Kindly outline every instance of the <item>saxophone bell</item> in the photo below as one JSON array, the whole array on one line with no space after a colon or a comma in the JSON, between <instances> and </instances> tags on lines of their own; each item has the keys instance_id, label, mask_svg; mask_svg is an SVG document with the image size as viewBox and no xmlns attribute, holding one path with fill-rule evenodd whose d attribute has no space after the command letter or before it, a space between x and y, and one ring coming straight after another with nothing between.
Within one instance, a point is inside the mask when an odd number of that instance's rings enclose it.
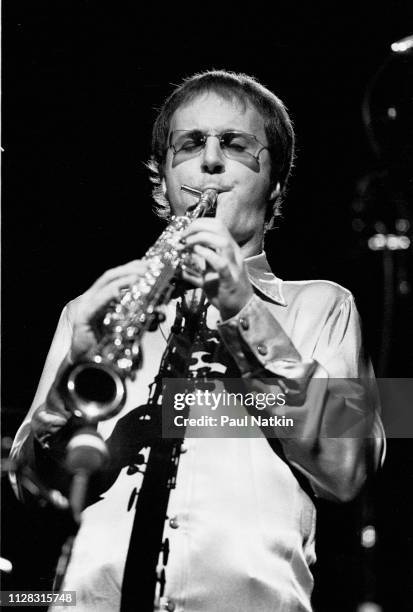
<instances>
[{"instance_id":1,"label":"saxophone bell","mask_svg":"<svg viewBox=\"0 0 413 612\"><path fill-rule=\"evenodd\" d=\"M126 398L125 373L123 375L108 364L91 361L77 364L68 372L65 383L69 408L75 417L90 425L94 425L119 413L125 404Z\"/></svg>"}]
</instances>

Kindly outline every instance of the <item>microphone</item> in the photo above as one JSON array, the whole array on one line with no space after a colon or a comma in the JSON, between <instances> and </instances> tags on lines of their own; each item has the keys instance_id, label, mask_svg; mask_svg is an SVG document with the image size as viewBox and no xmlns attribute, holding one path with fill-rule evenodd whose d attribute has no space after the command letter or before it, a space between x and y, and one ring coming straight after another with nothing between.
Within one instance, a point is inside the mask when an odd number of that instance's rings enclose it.
<instances>
[{"instance_id":1,"label":"microphone","mask_svg":"<svg viewBox=\"0 0 413 612\"><path fill-rule=\"evenodd\" d=\"M65 464L66 468L73 474L70 490L69 501L74 522L73 531L68 537L62 549L57 565L53 587L53 592L60 592L71 557L75 538L81 522L81 514L84 508L88 489L89 480L92 475L103 468L110 456L105 442L95 429L89 426L84 426L75 433L67 445Z\"/></svg>"},{"instance_id":2,"label":"microphone","mask_svg":"<svg viewBox=\"0 0 413 612\"><path fill-rule=\"evenodd\" d=\"M66 456L66 467L73 475L69 499L73 514L74 519L79 525L80 521L80 515L84 508L89 480L92 475L102 469L108 461L109 453L106 444L103 439L97 431L90 427L84 427L77 431L68 444Z\"/></svg>"}]
</instances>

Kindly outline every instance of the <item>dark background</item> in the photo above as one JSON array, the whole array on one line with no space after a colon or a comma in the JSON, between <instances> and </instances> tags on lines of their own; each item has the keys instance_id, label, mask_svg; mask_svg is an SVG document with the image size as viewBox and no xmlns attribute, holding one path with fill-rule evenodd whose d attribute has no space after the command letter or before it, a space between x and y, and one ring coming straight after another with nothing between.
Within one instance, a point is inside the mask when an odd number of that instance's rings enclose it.
<instances>
[{"instance_id":1,"label":"dark background","mask_svg":"<svg viewBox=\"0 0 413 612\"><path fill-rule=\"evenodd\" d=\"M328 278L353 290L363 319L366 342L380 376L411 377L413 364L412 296L410 291L412 250L391 255L368 250L367 239L379 229L378 220L393 232L396 218L412 219L412 186L403 143L409 139L403 123L397 137L387 134L381 106L399 105L405 71L398 58L390 58L390 43L413 33L413 15L408 1L319 3L287 2L227 7L194 3L188 9L140 8L137 2L29 2L3 1L3 403L3 437L13 436L30 404L60 311L65 303L86 289L104 270L142 255L163 228L151 213L150 188L144 164L149 155L151 124L164 98L183 77L210 67L251 73L286 101L298 134L298 155L282 221L266 238L267 253L275 273L283 278ZM410 440L390 440L386 465L363 497L342 507L320 502L317 579L314 599L316 611L352 611L368 594L389 610L413 610L413 507L410 492L413 482L413 446ZM5 478L3 484L3 555L13 561L14 573L3 577L3 588L40 588L47 588L51 556L58 549L58 538L49 526L60 522L51 512L28 509L15 502ZM373 152L362 119L362 102L371 79L385 63L382 88L370 87L373 116L378 116L378 136L393 142L379 160ZM377 524L379 544L366 555L359 545L360 527L368 521Z\"/></svg>"}]
</instances>

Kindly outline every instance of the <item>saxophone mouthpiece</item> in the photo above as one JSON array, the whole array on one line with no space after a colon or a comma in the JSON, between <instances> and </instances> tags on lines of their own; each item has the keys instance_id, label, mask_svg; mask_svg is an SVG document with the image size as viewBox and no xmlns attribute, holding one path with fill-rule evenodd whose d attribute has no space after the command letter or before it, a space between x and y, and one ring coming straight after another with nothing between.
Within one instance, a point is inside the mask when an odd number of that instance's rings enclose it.
<instances>
[{"instance_id":1,"label":"saxophone mouthpiece","mask_svg":"<svg viewBox=\"0 0 413 612\"><path fill-rule=\"evenodd\" d=\"M216 202L218 193L216 189L208 188L203 191L194 188L187 185L181 185L181 190L197 197L197 202L195 203L187 209L187 213L191 214L193 219L199 216L211 217L215 216Z\"/></svg>"}]
</instances>

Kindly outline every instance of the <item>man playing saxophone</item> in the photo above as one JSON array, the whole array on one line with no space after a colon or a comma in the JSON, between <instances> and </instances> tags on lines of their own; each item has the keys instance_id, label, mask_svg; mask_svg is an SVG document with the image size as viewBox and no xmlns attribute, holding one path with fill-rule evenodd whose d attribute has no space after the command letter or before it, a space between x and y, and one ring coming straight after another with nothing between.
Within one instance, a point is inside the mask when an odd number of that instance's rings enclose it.
<instances>
[{"instance_id":1,"label":"man playing saxophone","mask_svg":"<svg viewBox=\"0 0 413 612\"><path fill-rule=\"evenodd\" d=\"M127 401L121 413L99 424L99 431L108 443L112 460L96 496L87 502L63 588L76 591L78 610L140 609L138 597L135 609L122 604L125 590L132 588L125 576L129 575L131 536L136 537L131 499L139 498L146 474L138 466L148 461L147 441L138 426L143 407L160 404L163 398L156 381L161 376L228 376L241 379L252 392L268 392L279 386L287 399L284 414L294 420L296 430L293 436L258 431L255 437L220 437L188 438L181 447L175 487L170 494L163 538L169 542L163 584L153 608L178 612L309 611L313 581L310 568L314 561L315 514L314 495L345 502L357 495L371 470L378 466L383 448L382 430L376 408L371 370L363 358L359 320L352 295L337 284L325 281L285 282L273 275L263 251L263 236L278 213L294 159L294 128L281 100L250 76L212 70L186 79L164 103L153 128L151 168L157 212L164 218L184 215L195 199L180 187L186 184L201 192L211 188L218 193L215 218L196 218L181 235L181 247L190 251L200 266L183 270L181 283L164 310L165 321L142 339L144 363L135 380L127 382ZM68 367L83 360L96 345L96 315L147 272L148 260L136 260L107 271L82 295L64 308L31 410L16 436L13 455L17 462L30 464L50 486L66 486L61 449L74 420L63 395L61 382ZM266 414L276 414L276 408L267 406Z\"/></svg>"}]
</instances>

